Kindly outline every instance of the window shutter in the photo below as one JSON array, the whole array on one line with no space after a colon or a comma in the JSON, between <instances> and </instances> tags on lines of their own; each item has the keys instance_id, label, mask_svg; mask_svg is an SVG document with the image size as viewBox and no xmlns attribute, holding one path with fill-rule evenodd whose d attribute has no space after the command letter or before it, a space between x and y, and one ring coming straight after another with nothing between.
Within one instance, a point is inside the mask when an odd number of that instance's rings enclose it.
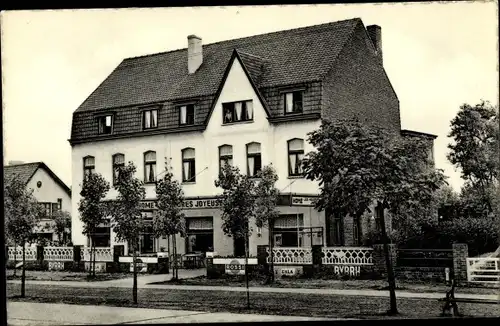
<instances>
[{"instance_id":1,"label":"window shutter","mask_svg":"<svg viewBox=\"0 0 500 326\"><path fill-rule=\"evenodd\" d=\"M246 104L246 113L248 121L253 119L253 101L247 101Z\"/></svg>"}]
</instances>

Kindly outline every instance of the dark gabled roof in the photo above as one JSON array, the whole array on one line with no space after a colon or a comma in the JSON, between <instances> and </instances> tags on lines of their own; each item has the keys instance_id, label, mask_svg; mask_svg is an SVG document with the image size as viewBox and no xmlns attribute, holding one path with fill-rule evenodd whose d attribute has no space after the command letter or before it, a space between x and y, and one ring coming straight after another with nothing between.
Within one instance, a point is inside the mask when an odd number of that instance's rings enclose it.
<instances>
[{"instance_id":1,"label":"dark gabled roof","mask_svg":"<svg viewBox=\"0 0 500 326\"><path fill-rule=\"evenodd\" d=\"M194 74L187 74L187 49L178 50L150 55L125 59L119 65L78 108L76 112L120 107L171 100L182 99L215 94L220 85L233 51L237 50L254 82L258 88L283 85L291 85L304 82L321 80L331 68L336 58L358 24L362 24L360 18L347 20L236 39L203 45L203 63Z\"/></svg>"},{"instance_id":2,"label":"dark gabled roof","mask_svg":"<svg viewBox=\"0 0 500 326\"><path fill-rule=\"evenodd\" d=\"M53 178L55 182L59 184L70 197L71 195L71 191L69 187L51 170L48 167L45 163L41 162L34 162L30 163L27 163L11 165L4 166L4 176L5 180L12 178L16 175L18 175L24 184L28 184L28 183L34 175L39 168L43 169Z\"/></svg>"}]
</instances>

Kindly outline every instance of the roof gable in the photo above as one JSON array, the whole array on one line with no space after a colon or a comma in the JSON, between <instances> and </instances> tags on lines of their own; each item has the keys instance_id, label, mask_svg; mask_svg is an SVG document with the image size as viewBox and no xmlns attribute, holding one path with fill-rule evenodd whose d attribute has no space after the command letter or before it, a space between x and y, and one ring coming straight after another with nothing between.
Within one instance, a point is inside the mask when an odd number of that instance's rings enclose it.
<instances>
[{"instance_id":1,"label":"roof gable","mask_svg":"<svg viewBox=\"0 0 500 326\"><path fill-rule=\"evenodd\" d=\"M267 87L319 80L332 66L335 59L361 19L357 18L336 22L277 32L203 45L203 63L194 74L187 74L187 49L173 51L123 60L119 65L79 107L75 112L112 108L202 96L215 94L219 88L233 51L238 49L253 80L260 87Z\"/></svg>"},{"instance_id":2,"label":"roof gable","mask_svg":"<svg viewBox=\"0 0 500 326\"><path fill-rule=\"evenodd\" d=\"M259 91L249 70L243 61L241 55L238 50L233 50L231 57L227 66L224 72L224 74L219 86L217 92L205 121L206 126L210 120L213 111L217 103L222 90L225 84L230 71L233 66L235 60L238 60L245 74L253 89L260 101L266 113L267 118L271 117L270 111L265 100L262 95ZM259 78L259 72L258 63L254 64L256 62L249 63L247 54L243 54L247 57L247 64L250 64L254 78Z\"/></svg>"},{"instance_id":3,"label":"roof gable","mask_svg":"<svg viewBox=\"0 0 500 326\"><path fill-rule=\"evenodd\" d=\"M41 162L35 162L31 163L27 163L23 164L11 165L4 166L4 178L7 180L12 178L17 174L22 181L26 186L35 174L38 169L42 169L46 171L55 182L61 186L66 193L71 197L71 190L45 163Z\"/></svg>"}]
</instances>

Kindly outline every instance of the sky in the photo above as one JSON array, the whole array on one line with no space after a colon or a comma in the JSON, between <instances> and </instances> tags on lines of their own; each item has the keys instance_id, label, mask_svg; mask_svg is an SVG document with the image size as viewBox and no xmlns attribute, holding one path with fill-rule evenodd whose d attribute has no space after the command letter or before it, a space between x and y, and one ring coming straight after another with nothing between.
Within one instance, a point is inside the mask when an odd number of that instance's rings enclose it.
<instances>
[{"instance_id":1,"label":"sky","mask_svg":"<svg viewBox=\"0 0 500 326\"><path fill-rule=\"evenodd\" d=\"M463 182L458 171L446 159L450 122L463 103L476 104L485 99L498 106L498 3L491 2L474 2L325 5L249 6L123 9L12 11L3 11L1 15L2 77L4 164L12 160L28 162L43 161L69 186L71 186L71 147L68 141L70 137L72 113L124 58L178 49L187 47L187 35L194 34L200 36L205 44L242 37L360 17L365 26L375 24L381 26L384 67L398 96L400 103L402 128L438 135L435 144L435 159L437 168L443 169L451 186L458 191Z\"/></svg>"}]
</instances>

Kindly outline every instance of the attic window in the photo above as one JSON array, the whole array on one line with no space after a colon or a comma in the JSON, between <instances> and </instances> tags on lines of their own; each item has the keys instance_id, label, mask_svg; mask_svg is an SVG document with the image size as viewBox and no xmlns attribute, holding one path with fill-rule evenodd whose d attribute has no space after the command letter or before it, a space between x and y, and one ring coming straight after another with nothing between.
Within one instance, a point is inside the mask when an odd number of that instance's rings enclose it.
<instances>
[{"instance_id":1,"label":"attic window","mask_svg":"<svg viewBox=\"0 0 500 326\"><path fill-rule=\"evenodd\" d=\"M179 119L179 124L182 125L193 125L194 123L194 104L190 104L188 105L184 105L179 107L180 114Z\"/></svg>"},{"instance_id":2,"label":"attic window","mask_svg":"<svg viewBox=\"0 0 500 326\"><path fill-rule=\"evenodd\" d=\"M248 101L243 101L227 103L222 103L223 109L223 123L226 124L236 122L253 121L253 104L252 99Z\"/></svg>"},{"instance_id":3,"label":"attic window","mask_svg":"<svg viewBox=\"0 0 500 326\"><path fill-rule=\"evenodd\" d=\"M146 129L156 128L158 125L158 110L156 109L150 109L143 111L143 128Z\"/></svg>"},{"instance_id":4,"label":"attic window","mask_svg":"<svg viewBox=\"0 0 500 326\"><path fill-rule=\"evenodd\" d=\"M285 114L296 113L302 113L303 111L303 95L302 91L292 91L294 92L289 92L284 94L284 100Z\"/></svg>"},{"instance_id":5,"label":"attic window","mask_svg":"<svg viewBox=\"0 0 500 326\"><path fill-rule=\"evenodd\" d=\"M104 115L106 116L101 116L97 118L98 120L98 133L101 134L111 134L112 130L112 115Z\"/></svg>"}]
</instances>

